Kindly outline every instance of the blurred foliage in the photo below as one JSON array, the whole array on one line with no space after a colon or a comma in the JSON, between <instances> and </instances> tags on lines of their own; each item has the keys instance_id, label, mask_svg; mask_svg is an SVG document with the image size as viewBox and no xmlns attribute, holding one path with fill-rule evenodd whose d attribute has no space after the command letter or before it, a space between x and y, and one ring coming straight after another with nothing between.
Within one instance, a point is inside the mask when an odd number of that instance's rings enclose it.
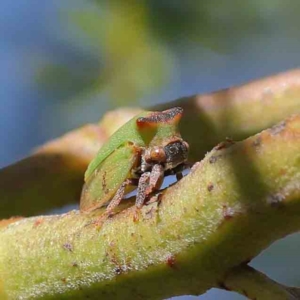
<instances>
[{"instance_id":1,"label":"blurred foliage","mask_svg":"<svg viewBox=\"0 0 300 300\"><path fill-rule=\"evenodd\" d=\"M138 99L152 94L168 84L174 74L180 73L178 66L180 58L180 53L186 53L192 49L195 53L199 47L207 47L213 51L222 52L229 52L237 45L239 40L252 33L268 28L268 19L280 12L282 5L286 6L286 2L282 0L273 1L265 0L257 0L249 2L234 0L219 2L214 1L144 0L96 0L79 5L69 0L69 8L63 15L63 21L68 23L77 37L70 47L77 43L83 43L85 47L92 49L90 60L86 59L81 65L73 62L69 63L48 64L40 68L38 75L39 81L42 85L69 99L85 99L92 94L96 96L106 93L113 106L136 103ZM287 10L292 13L297 8L291 4Z\"/></svg>"},{"instance_id":2,"label":"blurred foliage","mask_svg":"<svg viewBox=\"0 0 300 300\"><path fill-rule=\"evenodd\" d=\"M109 1L95 5L99 6L97 10L82 12L72 15L72 18L91 39L94 44L98 45L103 59L103 66L98 78L99 88L107 88L112 99L119 104L125 101L135 100L142 96L145 90L155 88L162 84L167 75L168 67L172 64L170 60L171 56L164 45L156 40L152 35L150 29L150 25L148 21L149 13L146 8L145 2L129 0L131 1Z\"/></svg>"}]
</instances>

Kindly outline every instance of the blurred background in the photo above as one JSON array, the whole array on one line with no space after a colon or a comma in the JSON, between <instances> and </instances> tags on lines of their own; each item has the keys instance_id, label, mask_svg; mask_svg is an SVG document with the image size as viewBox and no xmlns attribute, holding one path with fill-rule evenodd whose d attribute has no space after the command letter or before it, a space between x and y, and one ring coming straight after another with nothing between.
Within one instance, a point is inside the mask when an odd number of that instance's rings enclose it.
<instances>
[{"instance_id":1,"label":"blurred background","mask_svg":"<svg viewBox=\"0 0 300 300\"><path fill-rule=\"evenodd\" d=\"M80 125L99 120L106 111L121 106L140 106L145 107L198 93L207 93L299 66L300 59L299 18L300 1L294 0L211 1L143 0L96 0L92 1L74 0L22 0L16 1L2 0L0 23L0 107L1 111L0 126L0 138L3 142L0 152L0 167L5 166L27 155L31 149ZM252 265L282 283L300 286L299 273L299 253L300 239L297 234L275 244L253 261ZM200 299L243 299L243 297L227 292L212 290ZM187 300L191 297L180 297Z\"/></svg>"}]
</instances>

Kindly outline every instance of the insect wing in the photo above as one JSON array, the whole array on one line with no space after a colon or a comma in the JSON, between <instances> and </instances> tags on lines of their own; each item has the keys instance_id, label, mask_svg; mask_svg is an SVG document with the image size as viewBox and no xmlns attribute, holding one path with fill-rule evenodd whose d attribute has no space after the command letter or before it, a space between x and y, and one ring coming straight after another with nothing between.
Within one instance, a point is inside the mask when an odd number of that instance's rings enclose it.
<instances>
[{"instance_id":1,"label":"insect wing","mask_svg":"<svg viewBox=\"0 0 300 300\"><path fill-rule=\"evenodd\" d=\"M120 147L128 142L133 143L142 147L146 145L145 144L140 134L140 128L137 126L136 121L139 118L148 116L151 112L144 111L139 114L130 120L115 132L109 139L100 149L97 154L94 158L90 163L85 173L85 182L89 181L89 177L93 175L96 169L100 167L100 166L108 157L114 151Z\"/></svg>"},{"instance_id":2,"label":"insect wing","mask_svg":"<svg viewBox=\"0 0 300 300\"><path fill-rule=\"evenodd\" d=\"M80 204L80 211L89 212L106 204L111 200L117 190L126 179L131 177L131 170L138 160L139 152L135 145L127 143L118 148L107 157L93 173L88 179L83 188Z\"/></svg>"}]
</instances>

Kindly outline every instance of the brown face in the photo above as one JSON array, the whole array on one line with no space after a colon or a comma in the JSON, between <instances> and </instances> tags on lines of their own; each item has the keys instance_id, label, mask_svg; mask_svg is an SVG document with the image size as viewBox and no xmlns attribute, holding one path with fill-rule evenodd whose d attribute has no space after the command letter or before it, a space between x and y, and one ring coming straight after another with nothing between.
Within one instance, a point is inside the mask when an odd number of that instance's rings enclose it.
<instances>
[{"instance_id":1,"label":"brown face","mask_svg":"<svg viewBox=\"0 0 300 300\"><path fill-rule=\"evenodd\" d=\"M162 164L165 170L169 170L174 168L187 160L188 155L189 147L188 143L182 140L176 140L178 141L173 141L168 144L164 146L157 146L149 148L145 151L144 158L145 163L149 166L156 164Z\"/></svg>"},{"instance_id":2,"label":"brown face","mask_svg":"<svg viewBox=\"0 0 300 300\"><path fill-rule=\"evenodd\" d=\"M184 141L179 142L170 143L164 147L166 158L165 168L166 170L175 168L175 167L184 162L187 161L188 155L189 147L188 143Z\"/></svg>"}]
</instances>

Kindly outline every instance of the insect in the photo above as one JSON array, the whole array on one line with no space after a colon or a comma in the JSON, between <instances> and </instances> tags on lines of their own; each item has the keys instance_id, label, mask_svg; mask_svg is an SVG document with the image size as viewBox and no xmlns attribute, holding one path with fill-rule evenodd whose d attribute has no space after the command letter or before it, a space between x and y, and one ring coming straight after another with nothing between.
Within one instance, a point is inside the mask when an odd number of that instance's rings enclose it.
<instances>
[{"instance_id":1,"label":"insect","mask_svg":"<svg viewBox=\"0 0 300 300\"><path fill-rule=\"evenodd\" d=\"M137 186L136 207L141 208L149 194L160 189L165 175L176 174L178 180L180 179L187 160L189 147L187 142L182 139L178 129L178 125L184 110L178 106L161 112L157 112L145 111L134 117L113 134L109 140L101 147L97 155L90 163L85 174L85 183L81 194L80 207L80 212L90 212L108 204L106 208L106 213L110 214L118 206L124 195Z\"/></svg>"}]
</instances>

